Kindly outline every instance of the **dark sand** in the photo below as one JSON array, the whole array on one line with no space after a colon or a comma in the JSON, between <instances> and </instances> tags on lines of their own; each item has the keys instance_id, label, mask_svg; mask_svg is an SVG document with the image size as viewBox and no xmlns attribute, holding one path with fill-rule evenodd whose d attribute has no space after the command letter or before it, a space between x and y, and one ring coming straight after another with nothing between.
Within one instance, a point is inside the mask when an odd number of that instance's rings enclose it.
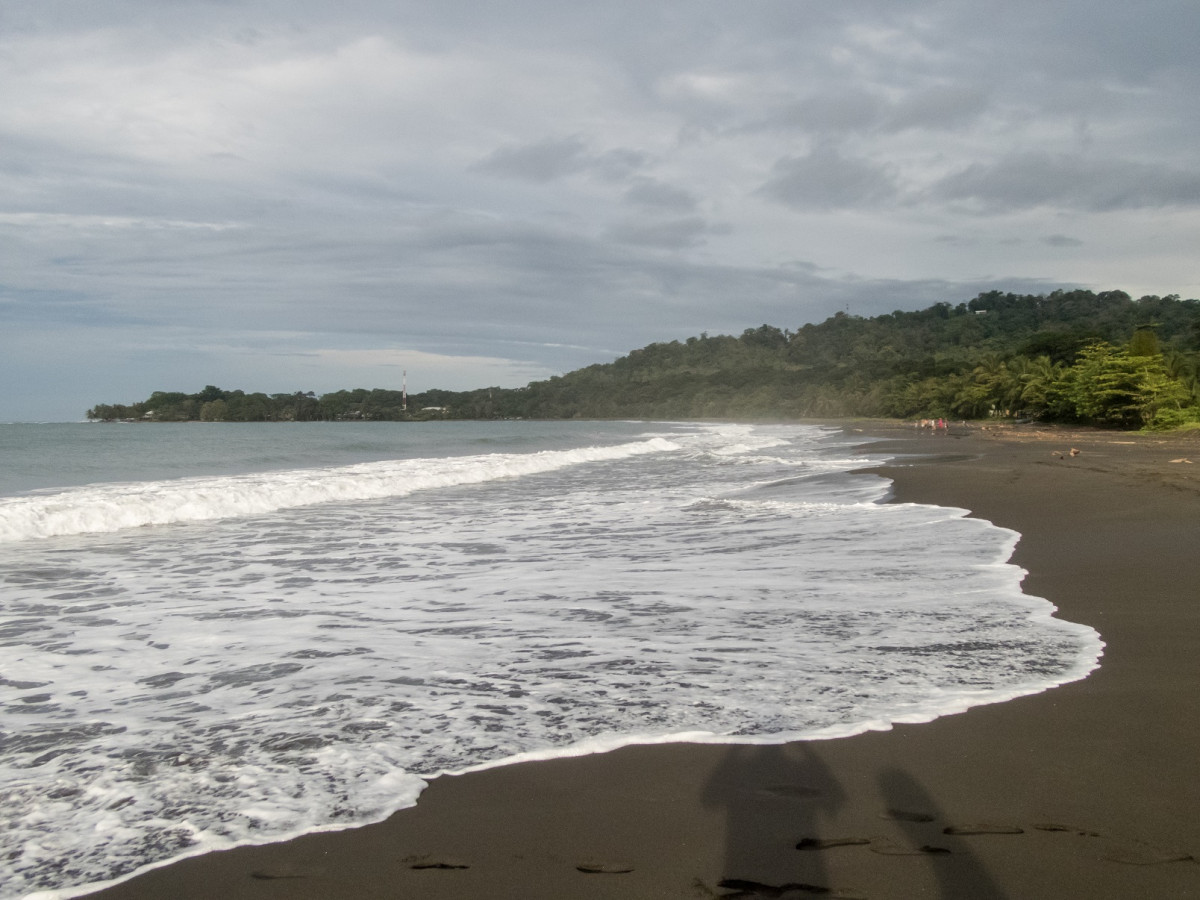
<instances>
[{"instance_id":1,"label":"dark sand","mask_svg":"<svg viewBox=\"0 0 1200 900\"><path fill-rule=\"evenodd\" d=\"M962 507L1023 535L1013 560L1029 571L1024 590L1055 602L1063 617L1097 627L1108 645L1101 666L1086 679L1036 695L921 724L839 740L766 747L674 745L630 748L604 755L519 765L434 781L416 806L374 826L187 859L92 896L99 898L289 898L547 898L867 897L874 898L1200 898L1200 468L1200 436L1176 439L1047 429L980 429L934 437L872 424L866 432L890 437L889 451L934 455L900 460L885 473L895 480L896 499Z\"/></svg>"}]
</instances>

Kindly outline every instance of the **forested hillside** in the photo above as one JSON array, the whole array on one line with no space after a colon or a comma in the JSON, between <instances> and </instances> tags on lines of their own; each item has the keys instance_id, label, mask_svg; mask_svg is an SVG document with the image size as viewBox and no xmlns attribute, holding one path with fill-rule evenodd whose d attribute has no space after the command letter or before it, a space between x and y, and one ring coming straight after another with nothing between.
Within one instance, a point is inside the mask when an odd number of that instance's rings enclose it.
<instances>
[{"instance_id":1,"label":"forested hillside","mask_svg":"<svg viewBox=\"0 0 1200 900\"><path fill-rule=\"evenodd\" d=\"M530 417L728 418L869 416L977 418L1000 415L1125 427L1172 427L1200 420L1200 300L1150 296L1134 300L1123 292L1057 291L1046 295L982 294L969 302L866 318L843 314L790 331L765 324L736 336L701 336L643 347L611 363L595 365L517 389L487 388L469 392L432 391L409 397L406 411L399 392L363 389L325 394L247 394L210 387L193 395L157 393L139 404L96 406L88 418L109 419L246 421Z\"/></svg>"}]
</instances>

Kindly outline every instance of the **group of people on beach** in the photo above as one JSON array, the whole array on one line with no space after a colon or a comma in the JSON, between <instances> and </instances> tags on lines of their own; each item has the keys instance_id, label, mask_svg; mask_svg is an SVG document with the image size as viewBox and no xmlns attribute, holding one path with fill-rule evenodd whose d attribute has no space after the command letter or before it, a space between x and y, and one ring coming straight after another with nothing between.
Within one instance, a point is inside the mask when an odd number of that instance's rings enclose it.
<instances>
[{"instance_id":1,"label":"group of people on beach","mask_svg":"<svg viewBox=\"0 0 1200 900\"><path fill-rule=\"evenodd\" d=\"M939 418L935 419L922 419L916 424L920 431L925 431L946 432L948 426L945 418Z\"/></svg>"}]
</instances>

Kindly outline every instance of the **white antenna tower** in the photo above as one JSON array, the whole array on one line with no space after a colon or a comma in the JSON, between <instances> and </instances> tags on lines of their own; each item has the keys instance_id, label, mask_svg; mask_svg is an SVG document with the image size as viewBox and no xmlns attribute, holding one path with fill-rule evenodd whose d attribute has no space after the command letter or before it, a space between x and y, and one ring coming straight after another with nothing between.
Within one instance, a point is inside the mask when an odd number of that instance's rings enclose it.
<instances>
[{"instance_id":1,"label":"white antenna tower","mask_svg":"<svg viewBox=\"0 0 1200 900\"><path fill-rule=\"evenodd\" d=\"M403 370L402 379L402 411L407 411L407 393L406 378L407 374L406 370Z\"/></svg>"}]
</instances>

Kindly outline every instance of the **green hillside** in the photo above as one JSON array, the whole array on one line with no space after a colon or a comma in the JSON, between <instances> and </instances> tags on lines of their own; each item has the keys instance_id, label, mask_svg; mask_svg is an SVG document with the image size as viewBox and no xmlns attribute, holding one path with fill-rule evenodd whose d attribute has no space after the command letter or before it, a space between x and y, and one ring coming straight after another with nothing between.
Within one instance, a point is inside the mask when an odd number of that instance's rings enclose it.
<instances>
[{"instance_id":1,"label":"green hillside","mask_svg":"<svg viewBox=\"0 0 1200 900\"><path fill-rule=\"evenodd\" d=\"M998 415L1124 427L1172 427L1200 420L1200 301L1173 296L1133 299L1123 292L1057 291L1046 295L982 294L969 302L865 318L842 314L791 331L768 325L748 329L739 336L701 336L646 346L610 363L594 365L517 389L488 388L467 392L432 391L410 396L407 411L402 409L400 392L362 389L325 394L247 394L210 387L193 395L157 393L137 405L99 405L87 413L90 418L171 421L199 419L233 421L523 417L536 418L686 418L839 417L846 416L979 418Z\"/></svg>"}]
</instances>

